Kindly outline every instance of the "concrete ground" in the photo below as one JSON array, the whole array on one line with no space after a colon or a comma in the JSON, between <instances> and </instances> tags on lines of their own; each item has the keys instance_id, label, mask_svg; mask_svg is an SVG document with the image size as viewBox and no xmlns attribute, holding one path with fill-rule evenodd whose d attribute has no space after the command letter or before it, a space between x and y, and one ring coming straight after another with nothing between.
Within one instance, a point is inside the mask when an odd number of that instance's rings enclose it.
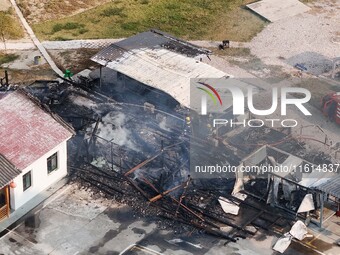
<instances>
[{"instance_id":1,"label":"concrete ground","mask_svg":"<svg viewBox=\"0 0 340 255\"><path fill-rule=\"evenodd\" d=\"M132 209L125 205L119 205L112 201L105 199L92 199L93 192L79 188L76 184L65 186L43 204L21 219L13 229L0 234L0 254L9 255L38 255L49 254L53 255L98 254L106 255L113 254L178 254L182 255L191 254L231 254L236 255L277 254L271 248L276 241L278 237L259 232L251 239L241 239L236 243L229 243L225 246L225 241L200 233L193 233L189 230L179 233L171 229L162 229L157 224L158 218L147 218L136 215ZM304 240L305 245L294 241L285 254L322 254L335 255L340 254L340 248L333 244L336 241L340 240L340 234L337 228L340 223L339 218L333 218L329 228L324 229L320 236L317 232L311 232L318 236Z\"/></svg>"},{"instance_id":2,"label":"concrete ground","mask_svg":"<svg viewBox=\"0 0 340 255\"><path fill-rule=\"evenodd\" d=\"M270 24L249 43L251 53L255 55L267 64L285 66L283 67L293 66L297 63L303 64L308 68L308 72L316 75L320 75L329 71L332 65L331 60L340 56L340 49L338 39L340 30L339 26L340 18L338 14L340 9L340 2L332 0L318 0L307 4L312 9L305 13L291 17L286 18Z\"/></svg>"},{"instance_id":3,"label":"concrete ground","mask_svg":"<svg viewBox=\"0 0 340 255\"><path fill-rule=\"evenodd\" d=\"M0 0L0 11L7 11L11 6L11 2L10 4L9 0Z\"/></svg>"}]
</instances>

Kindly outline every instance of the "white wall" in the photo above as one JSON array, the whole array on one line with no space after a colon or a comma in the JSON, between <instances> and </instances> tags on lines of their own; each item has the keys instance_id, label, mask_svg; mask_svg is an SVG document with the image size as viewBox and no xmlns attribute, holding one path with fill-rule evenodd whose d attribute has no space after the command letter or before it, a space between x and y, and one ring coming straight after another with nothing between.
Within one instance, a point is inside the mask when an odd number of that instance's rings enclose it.
<instances>
[{"instance_id":1,"label":"white wall","mask_svg":"<svg viewBox=\"0 0 340 255\"><path fill-rule=\"evenodd\" d=\"M22 171L22 173L13 180L17 184L16 188L10 188L10 193L11 209L16 210L35 196L52 185L54 183L58 181L67 175L67 140L66 140L60 144L52 150L37 160L32 164L28 167ZM54 154L56 152L58 152L58 169L48 174L47 169L47 158ZM23 192L23 175L30 171L31 171L31 181L32 185L27 189Z\"/></svg>"}]
</instances>

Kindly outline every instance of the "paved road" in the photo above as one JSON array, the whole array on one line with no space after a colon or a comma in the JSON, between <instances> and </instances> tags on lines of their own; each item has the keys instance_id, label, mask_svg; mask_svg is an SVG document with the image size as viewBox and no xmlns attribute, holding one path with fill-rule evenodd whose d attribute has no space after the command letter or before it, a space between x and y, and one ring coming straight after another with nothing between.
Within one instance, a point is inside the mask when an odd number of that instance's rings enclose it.
<instances>
[{"instance_id":1,"label":"paved road","mask_svg":"<svg viewBox=\"0 0 340 255\"><path fill-rule=\"evenodd\" d=\"M229 243L225 245L225 241L199 232L193 232L189 229L185 230L185 226L178 234L170 228L160 227L154 222L161 220L160 218L146 217L137 214L129 207L101 198L95 199L89 195L93 192L82 190L75 183L66 186L41 205L21 219L17 226L0 238L0 254L13 255L43 255L47 254L56 255L118 254L133 244L137 244L143 248L125 254L156 254L145 252L145 248L159 252L164 255L223 255L227 254L240 255L273 255L272 245L279 237L259 231L252 239L240 239L235 243ZM320 255L328 255L339 254L339 248L331 243L339 237L330 235L329 229L336 234L338 219L320 235L316 232L312 234L320 236L309 241L308 245L294 242L288 249L284 255L301 255L305 254ZM314 250L313 245L320 245L320 250Z\"/></svg>"},{"instance_id":2,"label":"paved road","mask_svg":"<svg viewBox=\"0 0 340 255\"><path fill-rule=\"evenodd\" d=\"M48 50L54 50L52 49L59 50L75 49L84 48L101 48L124 39L123 37L118 39L91 39L81 40L59 41L44 41L41 43L44 48ZM7 49L12 50L28 50L36 48L35 44L32 42L30 42L19 40L15 41L8 41L6 44ZM213 48L218 46L222 42L216 41L204 41L188 41L201 47ZM232 47L248 47L249 43L231 42L230 45ZM0 51L5 49L3 44L0 44Z\"/></svg>"}]
</instances>

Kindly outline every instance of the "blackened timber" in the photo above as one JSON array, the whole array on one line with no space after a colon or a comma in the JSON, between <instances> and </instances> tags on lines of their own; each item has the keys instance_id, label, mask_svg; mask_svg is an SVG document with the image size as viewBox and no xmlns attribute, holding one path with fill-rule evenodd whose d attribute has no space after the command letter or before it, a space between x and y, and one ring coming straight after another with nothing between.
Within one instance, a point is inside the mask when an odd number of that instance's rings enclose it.
<instances>
[{"instance_id":1,"label":"blackened timber","mask_svg":"<svg viewBox=\"0 0 340 255\"><path fill-rule=\"evenodd\" d=\"M136 189L148 200L149 200L148 195L136 184L128 177L126 175L126 178L131 185Z\"/></svg>"},{"instance_id":2,"label":"blackened timber","mask_svg":"<svg viewBox=\"0 0 340 255\"><path fill-rule=\"evenodd\" d=\"M188 179L184 187L184 189L179 201L178 206L176 210L175 215L177 215L179 208L182 203L183 198L184 198L188 187L191 179L190 180L190 176L189 174Z\"/></svg>"},{"instance_id":3,"label":"blackened timber","mask_svg":"<svg viewBox=\"0 0 340 255\"><path fill-rule=\"evenodd\" d=\"M243 231L243 230L246 226L250 224L262 214L264 213L264 210L262 210L257 213L249 220L242 224L241 229L242 227L242 231ZM234 228L234 231L232 230L231 232L235 232L233 234L234 237L238 236L239 238L240 236L241 235L237 232L241 231L241 230L237 230L239 229L235 230ZM241 236L242 238L244 237L242 236Z\"/></svg>"},{"instance_id":4,"label":"blackened timber","mask_svg":"<svg viewBox=\"0 0 340 255\"><path fill-rule=\"evenodd\" d=\"M162 217L172 220L175 220L187 225L193 226L199 229L203 230L207 233L218 237L223 238L236 243L237 240L233 237L230 236L226 233L217 229L211 228L198 223L193 221L185 221L178 218L172 218L166 215L162 215Z\"/></svg>"},{"instance_id":5,"label":"blackened timber","mask_svg":"<svg viewBox=\"0 0 340 255\"><path fill-rule=\"evenodd\" d=\"M116 195L116 193L109 191L112 190L118 193L123 194L125 193L121 190L119 190L96 180L91 177L89 177L79 176L79 178L86 182L87 182L94 186L100 189L104 192L110 195ZM98 183L99 184L107 188L108 189L103 189L99 187L98 187Z\"/></svg>"},{"instance_id":6,"label":"blackened timber","mask_svg":"<svg viewBox=\"0 0 340 255\"><path fill-rule=\"evenodd\" d=\"M260 207L243 200L240 199L228 194L224 194L227 198L235 201L241 204L251 207L260 211L262 211L270 215L275 215L280 216L285 219L292 220L292 218L290 217L279 214L276 214L268 210L266 210Z\"/></svg>"},{"instance_id":7,"label":"blackened timber","mask_svg":"<svg viewBox=\"0 0 340 255\"><path fill-rule=\"evenodd\" d=\"M165 196L170 193L178 189L179 188L183 187L183 184L179 184L181 185L178 185L162 193L161 193L154 197L150 199L150 202L154 202L160 199L164 196Z\"/></svg>"},{"instance_id":8,"label":"blackened timber","mask_svg":"<svg viewBox=\"0 0 340 255\"><path fill-rule=\"evenodd\" d=\"M177 205L183 207L183 209L194 215L196 217L202 221L205 221L201 216L197 214L189 208L184 205L179 201L172 196L169 197L175 202L179 204ZM149 185L152 189L158 193L160 193L159 190L146 179L143 177L145 183ZM151 201L150 199L150 202L155 202L155 201ZM177 217L177 213L175 216ZM183 185L182 183L181 187ZM155 200L157 201L158 200L160 199ZM160 195L156 196L157 197Z\"/></svg>"},{"instance_id":9,"label":"blackened timber","mask_svg":"<svg viewBox=\"0 0 340 255\"><path fill-rule=\"evenodd\" d=\"M142 167L156 158L162 153L162 151L158 153L152 157L147 159L131 169L127 172L126 171L125 176L127 176L134 172L135 171Z\"/></svg>"},{"instance_id":10,"label":"blackened timber","mask_svg":"<svg viewBox=\"0 0 340 255\"><path fill-rule=\"evenodd\" d=\"M192 204L188 205L191 206L188 208L192 208L196 210L201 213L205 216L210 218L216 221L224 224L237 229L240 230L241 230L249 234L254 235L255 233L246 229L247 228L243 228L237 225L232 223L233 222L228 221L225 219L220 218L213 215L212 214L211 212L207 212Z\"/></svg>"}]
</instances>

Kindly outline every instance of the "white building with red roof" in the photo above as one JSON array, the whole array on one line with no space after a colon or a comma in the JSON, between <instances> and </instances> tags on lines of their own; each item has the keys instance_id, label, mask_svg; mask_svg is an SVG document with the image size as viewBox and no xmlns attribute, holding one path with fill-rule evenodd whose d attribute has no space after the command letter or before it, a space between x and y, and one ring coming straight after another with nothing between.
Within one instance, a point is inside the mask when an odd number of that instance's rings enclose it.
<instances>
[{"instance_id":1,"label":"white building with red roof","mask_svg":"<svg viewBox=\"0 0 340 255\"><path fill-rule=\"evenodd\" d=\"M72 128L55 115L44 110L23 91L17 91L8 94L0 98L0 203L0 220L8 216L11 210L16 210L40 193L67 175L67 141L71 138L74 133Z\"/></svg>"}]
</instances>

